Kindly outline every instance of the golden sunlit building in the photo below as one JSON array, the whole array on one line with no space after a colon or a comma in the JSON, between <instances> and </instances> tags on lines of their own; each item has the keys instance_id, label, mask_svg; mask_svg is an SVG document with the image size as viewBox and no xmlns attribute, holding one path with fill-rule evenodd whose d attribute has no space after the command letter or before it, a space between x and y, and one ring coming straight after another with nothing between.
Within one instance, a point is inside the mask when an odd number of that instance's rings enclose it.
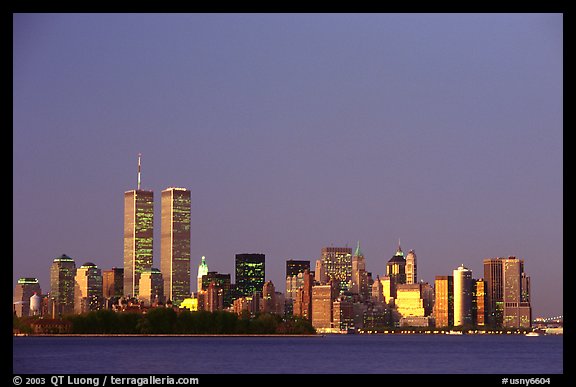
<instances>
[{"instance_id":1,"label":"golden sunlit building","mask_svg":"<svg viewBox=\"0 0 576 387\"><path fill-rule=\"evenodd\" d=\"M191 215L191 192L184 188L175 188L171 187L162 191L161 198L161 243L160 269L162 273L164 282L164 295L167 300L171 300L175 306L179 306L183 300L190 296L190 278L191 274L190 251L190 243L191 233L190 229Z\"/></svg>"},{"instance_id":2,"label":"golden sunlit building","mask_svg":"<svg viewBox=\"0 0 576 387\"><path fill-rule=\"evenodd\" d=\"M435 276L435 301L434 305L435 325L437 327L448 327L454 325L454 308L453 299L454 295L453 276Z\"/></svg>"}]
</instances>

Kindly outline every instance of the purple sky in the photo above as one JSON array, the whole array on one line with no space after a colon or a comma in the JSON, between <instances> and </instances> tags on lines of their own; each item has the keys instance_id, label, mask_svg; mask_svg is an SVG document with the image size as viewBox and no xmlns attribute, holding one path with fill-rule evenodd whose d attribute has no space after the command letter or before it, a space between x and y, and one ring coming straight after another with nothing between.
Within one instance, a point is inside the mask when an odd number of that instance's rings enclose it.
<instances>
[{"instance_id":1,"label":"purple sky","mask_svg":"<svg viewBox=\"0 0 576 387\"><path fill-rule=\"evenodd\" d=\"M533 317L562 314L563 270L563 163L563 37L562 14L18 14L14 15L13 56L13 286L19 277L37 277L44 293L49 291L49 268L53 258L65 253L80 265L90 260L103 269L123 266L123 192L137 187L137 153L142 153L142 188L155 191L156 205L154 267L160 267L160 191L174 185L192 190L192 278L203 254L211 270L233 274L235 253L266 253L266 276L283 292L286 259L318 259L322 246L354 246L360 239L369 272L382 275L400 237L404 251L416 249L419 278L432 283L435 275L446 275L462 263L478 278L483 277L483 258L513 255L525 259L525 269L532 278Z\"/></svg>"}]
</instances>

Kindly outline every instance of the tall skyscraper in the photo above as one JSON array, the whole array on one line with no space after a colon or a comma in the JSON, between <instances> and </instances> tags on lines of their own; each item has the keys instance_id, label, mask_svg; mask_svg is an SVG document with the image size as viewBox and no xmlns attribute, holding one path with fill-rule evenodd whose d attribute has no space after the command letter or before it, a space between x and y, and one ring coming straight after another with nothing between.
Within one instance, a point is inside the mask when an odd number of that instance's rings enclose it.
<instances>
[{"instance_id":1,"label":"tall skyscraper","mask_svg":"<svg viewBox=\"0 0 576 387\"><path fill-rule=\"evenodd\" d=\"M154 211L153 200L154 202L153 191L140 190L140 154L138 160L138 184L136 190L126 191L124 195L124 295L138 297L138 286L141 272L145 269L151 269L153 261L153 225Z\"/></svg>"},{"instance_id":2,"label":"tall skyscraper","mask_svg":"<svg viewBox=\"0 0 576 387\"><path fill-rule=\"evenodd\" d=\"M265 254L254 253L250 254L244 253L246 254L235 254L235 277L237 293L240 297L245 296L252 296L254 292L261 292L265 279Z\"/></svg>"},{"instance_id":3,"label":"tall skyscraper","mask_svg":"<svg viewBox=\"0 0 576 387\"><path fill-rule=\"evenodd\" d=\"M406 284L413 284L418 283L417 276L417 258L414 250L413 249L408 252L406 256L406 264L405 268L406 276Z\"/></svg>"},{"instance_id":4,"label":"tall skyscraper","mask_svg":"<svg viewBox=\"0 0 576 387\"><path fill-rule=\"evenodd\" d=\"M274 313L276 308L276 300L275 289L274 285L272 281L266 281L263 286L262 295L262 302L261 306L262 308L262 312L267 313Z\"/></svg>"},{"instance_id":5,"label":"tall skyscraper","mask_svg":"<svg viewBox=\"0 0 576 387\"><path fill-rule=\"evenodd\" d=\"M529 287L529 279L524 272L524 261L515 257L509 257L502 260L504 289L503 290L503 302L504 306L503 315L503 326L507 328L530 328L532 319L531 314L531 308L529 300L529 289L523 290L522 285Z\"/></svg>"},{"instance_id":6,"label":"tall skyscraper","mask_svg":"<svg viewBox=\"0 0 576 387\"><path fill-rule=\"evenodd\" d=\"M156 303L165 303L163 274L156 268L152 268L150 269L145 269L140 275L138 299L144 302L144 305L148 307Z\"/></svg>"},{"instance_id":7,"label":"tall skyscraper","mask_svg":"<svg viewBox=\"0 0 576 387\"><path fill-rule=\"evenodd\" d=\"M425 315L424 302L422 298L421 288L421 284L418 283L414 284L401 284L397 286L397 295L395 302L396 309L401 317L409 317L413 316L418 317L424 317Z\"/></svg>"},{"instance_id":8,"label":"tall skyscraper","mask_svg":"<svg viewBox=\"0 0 576 387\"><path fill-rule=\"evenodd\" d=\"M368 279L368 274L366 271L366 266L364 254L360 251L360 243L358 240L357 246L354 253L352 257L351 282L351 289L352 293L359 294L362 299L368 299L369 294Z\"/></svg>"},{"instance_id":9,"label":"tall skyscraper","mask_svg":"<svg viewBox=\"0 0 576 387\"><path fill-rule=\"evenodd\" d=\"M206 262L206 257L202 255L201 262L198 267L197 278L197 292L201 292L199 291L203 289L203 276L207 274L208 274L209 270L208 266Z\"/></svg>"},{"instance_id":10,"label":"tall skyscraper","mask_svg":"<svg viewBox=\"0 0 576 387\"><path fill-rule=\"evenodd\" d=\"M103 297L106 299L117 299L123 296L124 275L124 268L118 268L114 267L111 269L102 271L103 283Z\"/></svg>"},{"instance_id":11,"label":"tall skyscraper","mask_svg":"<svg viewBox=\"0 0 576 387\"><path fill-rule=\"evenodd\" d=\"M454 325L454 283L452 276L435 276L435 294L434 313L436 322L435 327L445 327Z\"/></svg>"},{"instance_id":12,"label":"tall skyscraper","mask_svg":"<svg viewBox=\"0 0 576 387\"><path fill-rule=\"evenodd\" d=\"M75 299L74 294L74 282L76 274L76 268L75 261L64 253L63 255L54 259L50 269L50 297L53 304L52 309L54 318L74 313L74 303Z\"/></svg>"},{"instance_id":13,"label":"tall skyscraper","mask_svg":"<svg viewBox=\"0 0 576 387\"><path fill-rule=\"evenodd\" d=\"M162 273L164 282L164 294L167 299L172 301L174 305L179 306L182 301L190 295L190 279L191 275L190 260L191 192L184 188L171 188L161 191L161 262L160 269Z\"/></svg>"},{"instance_id":14,"label":"tall skyscraper","mask_svg":"<svg viewBox=\"0 0 576 387\"><path fill-rule=\"evenodd\" d=\"M325 284L328 280L328 277L326 273L326 268L324 263L322 259L318 259L315 263L315 281L321 284Z\"/></svg>"},{"instance_id":15,"label":"tall skyscraper","mask_svg":"<svg viewBox=\"0 0 576 387\"><path fill-rule=\"evenodd\" d=\"M486 303L485 307L486 311L486 324L492 328L497 328L502 326L503 320L503 313L504 309L503 300L503 288L504 290L502 259L500 258L489 258L483 260L486 299Z\"/></svg>"},{"instance_id":16,"label":"tall skyscraper","mask_svg":"<svg viewBox=\"0 0 576 387\"><path fill-rule=\"evenodd\" d=\"M391 289L391 296L396 298L396 286L402 284L406 284L406 260L402 251L401 247L399 242L398 248L394 256L387 262L386 267L386 275L390 277Z\"/></svg>"},{"instance_id":17,"label":"tall skyscraper","mask_svg":"<svg viewBox=\"0 0 576 387\"><path fill-rule=\"evenodd\" d=\"M485 306L486 303L485 282L483 279L477 279L473 280L472 311L473 320L473 324L478 327L482 327L486 325Z\"/></svg>"},{"instance_id":18,"label":"tall skyscraper","mask_svg":"<svg viewBox=\"0 0 576 387\"><path fill-rule=\"evenodd\" d=\"M324 247L321 251L321 258L326 272L327 280L333 280L335 285L340 291L344 291L348 290L350 281L352 276L352 249L347 247Z\"/></svg>"},{"instance_id":19,"label":"tall skyscraper","mask_svg":"<svg viewBox=\"0 0 576 387\"><path fill-rule=\"evenodd\" d=\"M462 265L453 271L454 301L454 326L462 326L468 324L468 325L472 324L472 272Z\"/></svg>"},{"instance_id":20,"label":"tall skyscraper","mask_svg":"<svg viewBox=\"0 0 576 387\"><path fill-rule=\"evenodd\" d=\"M373 284L371 289L372 301L376 304L383 304L384 302L383 286L378 275L377 275L376 279Z\"/></svg>"},{"instance_id":21,"label":"tall skyscraper","mask_svg":"<svg viewBox=\"0 0 576 387\"><path fill-rule=\"evenodd\" d=\"M102 285L103 285L101 269L91 262L87 262L80 267L76 271L74 293L75 302L74 303L74 310L76 314L87 313L87 312L101 309L103 302L103 296Z\"/></svg>"},{"instance_id":22,"label":"tall skyscraper","mask_svg":"<svg viewBox=\"0 0 576 387\"><path fill-rule=\"evenodd\" d=\"M17 280L17 284L14 291L13 302L14 311L18 317L26 317L30 315L30 298L35 294L41 295L41 289L37 278L21 278Z\"/></svg>"}]
</instances>

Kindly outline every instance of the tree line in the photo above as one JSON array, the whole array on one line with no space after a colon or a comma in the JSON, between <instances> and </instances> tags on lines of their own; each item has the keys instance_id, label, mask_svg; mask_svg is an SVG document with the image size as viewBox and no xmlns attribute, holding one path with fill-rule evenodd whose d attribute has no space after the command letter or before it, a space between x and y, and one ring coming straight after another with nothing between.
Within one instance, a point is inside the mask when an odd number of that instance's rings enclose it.
<instances>
[{"instance_id":1,"label":"tree line","mask_svg":"<svg viewBox=\"0 0 576 387\"><path fill-rule=\"evenodd\" d=\"M222 311L211 312L205 311L190 312L185 310L178 313L169 308L153 308L144 314L134 313L119 313L108 310L93 311L82 315L73 315L65 317L73 324L71 333L80 334L314 334L315 330L308 320L296 317L284 318L276 314L263 313L251 318L248 312L240 316L233 313Z\"/></svg>"}]
</instances>

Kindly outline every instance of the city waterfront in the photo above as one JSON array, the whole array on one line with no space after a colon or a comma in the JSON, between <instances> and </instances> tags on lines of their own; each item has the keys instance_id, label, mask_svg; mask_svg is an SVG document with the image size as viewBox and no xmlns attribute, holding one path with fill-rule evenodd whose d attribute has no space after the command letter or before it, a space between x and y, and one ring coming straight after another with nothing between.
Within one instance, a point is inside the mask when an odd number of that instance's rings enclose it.
<instances>
[{"instance_id":1,"label":"city waterfront","mask_svg":"<svg viewBox=\"0 0 576 387\"><path fill-rule=\"evenodd\" d=\"M155 374L268 374L273 373L298 374L417 374L563 374L563 337L550 335L527 337L523 335L414 335L331 335L311 337L64 337L13 337L13 370L14 374L35 373Z\"/></svg>"}]
</instances>

